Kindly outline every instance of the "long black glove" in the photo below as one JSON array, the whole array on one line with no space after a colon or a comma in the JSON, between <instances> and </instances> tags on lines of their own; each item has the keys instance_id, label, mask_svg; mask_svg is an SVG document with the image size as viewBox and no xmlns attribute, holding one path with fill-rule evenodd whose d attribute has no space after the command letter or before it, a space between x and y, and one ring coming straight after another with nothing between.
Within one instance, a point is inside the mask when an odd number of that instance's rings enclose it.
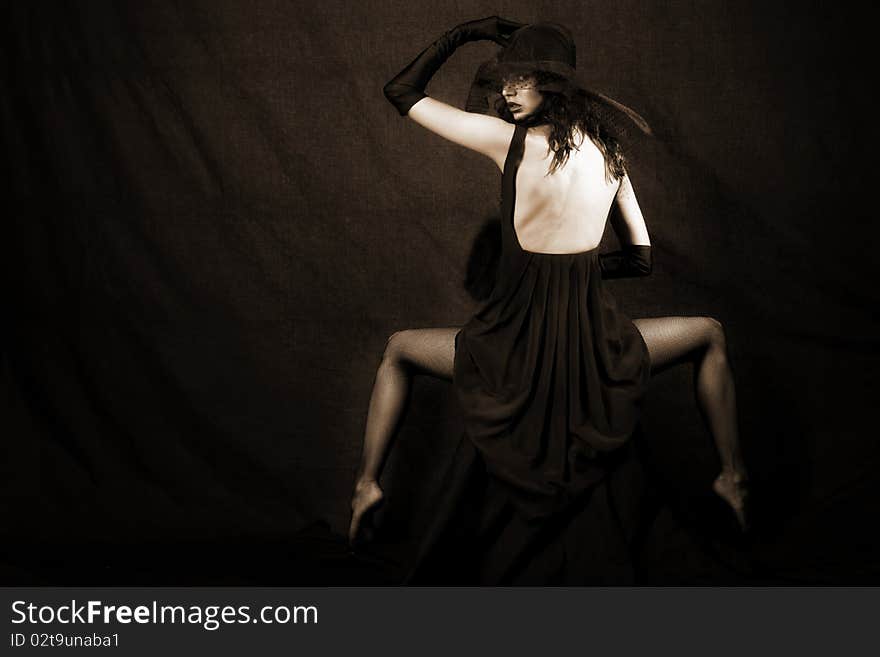
<instances>
[{"instance_id":1,"label":"long black glove","mask_svg":"<svg viewBox=\"0 0 880 657\"><path fill-rule=\"evenodd\" d=\"M384 95L397 109L401 116L405 116L416 102L427 96L424 92L429 80L446 60L450 57L457 47L468 42L480 40L491 40L503 46L514 32L525 24L523 24L493 16L488 18L467 22L457 26L444 34L419 54L412 62L384 86Z\"/></svg>"},{"instance_id":2,"label":"long black glove","mask_svg":"<svg viewBox=\"0 0 880 657\"><path fill-rule=\"evenodd\" d=\"M599 261L602 279L611 279L629 277L648 276L652 270L651 245L623 245L623 250L600 254Z\"/></svg>"}]
</instances>

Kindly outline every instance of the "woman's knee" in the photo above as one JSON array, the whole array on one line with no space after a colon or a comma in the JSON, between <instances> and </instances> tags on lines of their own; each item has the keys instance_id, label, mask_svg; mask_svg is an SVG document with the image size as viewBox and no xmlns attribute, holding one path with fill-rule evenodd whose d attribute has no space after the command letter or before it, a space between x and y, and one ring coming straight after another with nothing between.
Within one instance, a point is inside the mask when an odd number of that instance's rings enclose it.
<instances>
[{"instance_id":1,"label":"woman's knee","mask_svg":"<svg viewBox=\"0 0 880 657\"><path fill-rule=\"evenodd\" d=\"M708 348L717 351L722 354L726 353L726 335L723 326L720 321L712 317L701 317L706 344Z\"/></svg>"},{"instance_id":2,"label":"woman's knee","mask_svg":"<svg viewBox=\"0 0 880 657\"><path fill-rule=\"evenodd\" d=\"M383 355L383 362L402 363L405 357L405 344L407 339L406 330L393 332L387 339Z\"/></svg>"}]
</instances>

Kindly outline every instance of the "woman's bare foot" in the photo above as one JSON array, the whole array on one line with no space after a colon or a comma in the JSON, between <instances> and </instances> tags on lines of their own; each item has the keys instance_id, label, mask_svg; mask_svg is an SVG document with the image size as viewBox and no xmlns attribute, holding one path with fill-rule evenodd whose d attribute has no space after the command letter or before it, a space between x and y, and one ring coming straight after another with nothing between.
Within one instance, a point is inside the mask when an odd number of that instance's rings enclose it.
<instances>
[{"instance_id":1,"label":"woman's bare foot","mask_svg":"<svg viewBox=\"0 0 880 657\"><path fill-rule=\"evenodd\" d=\"M716 479L713 484L713 489L732 509L742 531L746 532L749 528L748 507L748 481L746 476L741 473L723 471Z\"/></svg>"},{"instance_id":2,"label":"woman's bare foot","mask_svg":"<svg viewBox=\"0 0 880 657\"><path fill-rule=\"evenodd\" d=\"M356 484L354 494L351 503L352 515L348 538L350 546L353 546L361 528L361 524L366 514L370 514L377 509L383 500L384 494L376 481L372 480L360 481Z\"/></svg>"}]
</instances>

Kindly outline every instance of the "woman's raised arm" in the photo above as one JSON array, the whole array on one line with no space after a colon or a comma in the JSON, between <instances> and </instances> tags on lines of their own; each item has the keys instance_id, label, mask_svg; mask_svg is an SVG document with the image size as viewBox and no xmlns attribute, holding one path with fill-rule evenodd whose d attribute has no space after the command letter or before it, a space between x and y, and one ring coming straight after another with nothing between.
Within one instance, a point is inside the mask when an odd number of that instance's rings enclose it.
<instances>
[{"instance_id":1,"label":"woman's raised arm","mask_svg":"<svg viewBox=\"0 0 880 657\"><path fill-rule=\"evenodd\" d=\"M489 18L466 22L450 30L421 52L412 62L384 86L385 96L397 109L401 116L409 116L421 125L454 142L491 157L501 168L514 127L500 119L468 113L436 100L428 98L425 89L432 76L460 45L472 41L488 39L503 46L510 37L522 24L494 16Z\"/></svg>"}]
</instances>

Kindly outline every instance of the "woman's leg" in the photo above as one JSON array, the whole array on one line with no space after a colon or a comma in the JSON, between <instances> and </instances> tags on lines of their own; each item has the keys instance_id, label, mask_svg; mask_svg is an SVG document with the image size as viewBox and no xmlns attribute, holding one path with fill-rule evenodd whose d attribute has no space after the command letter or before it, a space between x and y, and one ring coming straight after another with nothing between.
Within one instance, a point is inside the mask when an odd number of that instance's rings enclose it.
<instances>
[{"instance_id":1,"label":"woman's leg","mask_svg":"<svg viewBox=\"0 0 880 657\"><path fill-rule=\"evenodd\" d=\"M728 360L725 335L721 323L711 317L665 317L633 320L647 344L654 373L688 360L694 362L694 380L697 402L714 440L723 469L713 484L713 488L733 509L742 528L746 526L746 512L747 478L738 438L735 386Z\"/></svg>"},{"instance_id":2,"label":"woman's leg","mask_svg":"<svg viewBox=\"0 0 880 657\"><path fill-rule=\"evenodd\" d=\"M384 496L378 482L390 445L404 414L413 376L417 374L427 374L452 381L455 344L455 337L459 328L405 329L395 333L388 339L384 353L376 375L368 411L361 462L358 470L352 502L352 517L349 532L349 541L354 542L365 513L376 508Z\"/></svg>"}]
</instances>

